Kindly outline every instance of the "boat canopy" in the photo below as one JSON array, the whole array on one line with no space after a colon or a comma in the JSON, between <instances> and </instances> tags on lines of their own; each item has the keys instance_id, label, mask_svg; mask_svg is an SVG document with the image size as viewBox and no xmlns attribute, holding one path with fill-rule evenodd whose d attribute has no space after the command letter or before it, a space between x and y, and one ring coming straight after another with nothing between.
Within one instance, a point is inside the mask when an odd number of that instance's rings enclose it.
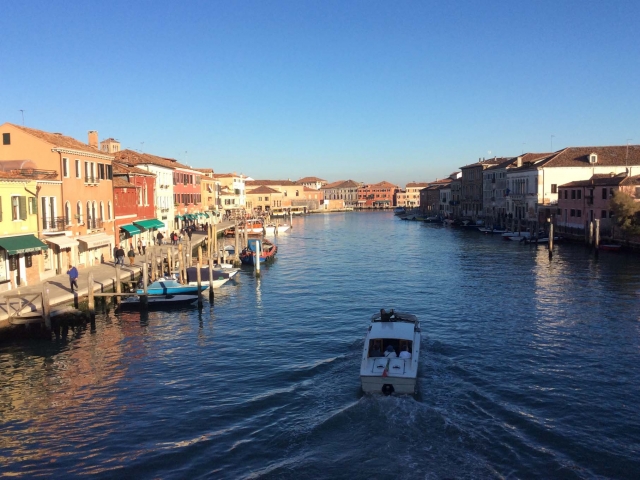
<instances>
[{"instance_id":1,"label":"boat canopy","mask_svg":"<svg viewBox=\"0 0 640 480\"><path fill-rule=\"evenodd\" d=\"M377 322L372 323L369 337L372 339L396 339L413 340L415 333L415 324L406 322Z\"/></svg>"}]
</instances>

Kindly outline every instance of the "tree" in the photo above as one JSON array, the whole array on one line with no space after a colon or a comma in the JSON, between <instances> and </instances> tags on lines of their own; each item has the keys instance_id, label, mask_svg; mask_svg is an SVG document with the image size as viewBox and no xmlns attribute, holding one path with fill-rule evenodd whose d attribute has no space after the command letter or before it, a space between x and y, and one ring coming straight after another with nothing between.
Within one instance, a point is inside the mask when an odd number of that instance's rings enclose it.
<instances>
[{"instance_id":1,"label":"tree","mask_svg":"<svg viewBox=\"0 0 640 480\"><path fill-rule=\"evenodd\" d=\"M610 201L610 207L615 216L616 222L626 237L640 235L640 203L635 201L633 197L622 191L616 191Z\"/></svg>"}]
</instances>

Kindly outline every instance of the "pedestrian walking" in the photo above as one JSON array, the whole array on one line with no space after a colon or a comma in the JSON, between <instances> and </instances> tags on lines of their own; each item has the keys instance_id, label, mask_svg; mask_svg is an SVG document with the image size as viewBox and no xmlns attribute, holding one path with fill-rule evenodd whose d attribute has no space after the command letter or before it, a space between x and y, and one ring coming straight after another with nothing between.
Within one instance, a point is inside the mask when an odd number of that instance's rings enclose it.
<instances>
[{"instance_id":1,"label":"pedestrian walking","mask_svg":"<svg viewBox=\"0 0 640 480\"><path fill-rule=\"evenodd\" d=\"M68 276L69 274L70 285L71 291L74 292L74 286L76 292L78 289L77 279L79 275L77 268L74 266L72 264L67 272Z\"/></svg>"},{"instance_id":2,"label":"pedestrian walking","mask_svg":"<svg viewBox=\"0 0 640 480\"><path fill-rule=\"evenodd\" d=\"M190 227L188 230L187 228L187 233L189 240L190 241L191 241L192 235L192 230Z\"/></svg>"},{"instance_id":3,"label":"pedestrian walking","mask_svg":"<svg viewBox=\"0 0 640 480\"><path fill-rule=\"evenodd\" d=\"M137 246L139 255L142 255L142 242L140 238L137 243Z\"/></svg>"},{"instance_id":4,"label":"pedestrian walking","mask_svg":"<svg viewBox=\"0 0 640 480\"><path fill-rule=\"evenodd\" d=\"M121 244L117 250L116 255L117 263L123 266L124 266L124 262L125 252Z\"/></svg>"},{"instance_id":5,"label":"pedestrian walking","mask_svg":"<svg viewBox=\"0 0 640 480\"><path fill-rule=\"evenodd\" d=\"M158 230L157 237L157 243L158 245L162 245L162 241L164 237L162 233L159 231Z\"/></svg>"},{"instance_id":6,"label":"pedestrian walking","mask_svg":"<svg viewBox=\"0 0 640 480\"><path fill-rule=\"evenodd\" d=\"M132 266L134 265L135 257L135 252L133 246L134 245L130 245L130 249L128 253L128 257L130 262L130 266Z\"/></svg>"},{"instance_id":7,"label":"pedestrian walking","mask_svg":"<svg viewBox=\"0 0 640 480\"><path fill-rule=\"evenodd\" d=\"M142 254L145 255L146 255L146 249L147 243L145 238L143 238L142 241Z\"/></svg>"}]
</instances>

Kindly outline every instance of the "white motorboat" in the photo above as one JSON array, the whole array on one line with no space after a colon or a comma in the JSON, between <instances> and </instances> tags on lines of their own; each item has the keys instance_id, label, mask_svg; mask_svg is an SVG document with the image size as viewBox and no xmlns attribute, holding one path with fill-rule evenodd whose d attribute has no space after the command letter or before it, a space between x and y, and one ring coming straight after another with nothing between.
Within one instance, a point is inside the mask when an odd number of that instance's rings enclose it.
<instances>
[{"instance_id":1,"label":"white motorboat","mask_svg":"<svg viewBox=\"0 0 640 480\"><path fill-rule=\"evenodd\" d=\"M226 283L236 275L240 269L236 268L213 268L213 277L212 288L217 289ZM189 267L186 269L188 285L193 286L197 286L197 267ZM209 267L201 267L200 274L201 272L201 287L209 288Z\"/></svg>"},{"instance_id":2,"label":"white motorboat","mask_svg":"<svg viewBox=\"0 0 640 480\"><path fill-rule=\"evenodd\" d=\"M383 310L373 315L365 340L360 373L362 389L364 393L405 394L414 394L416 386L421 337L419 321L415 315L391 311L387 313Z\"/></svg>"},{"instance_id":3,"label":"white motorboat","mask_svg":"<svg viewBox=\"0 0 640 480\"><path fill-rule=\"evenodd\" d=\"M291 228L289 224L283 223L285 224L279 224L269 223L264 226L264 231L266 235L275 235L277 230L277 234L283 233L288 231Z\"/></svg>"},{"instance_id":4,"label":"white motorboat","mask_svg":"<svg viewBox=\"0 0 640 480\"><path fill-rule=\"evenodd\" d=\"M530 236L530 232L524 231L520 232L506 232L501 235L504 240L519 241L520 241L525 238L529 238Z\"/></svg>"}]
</instances>

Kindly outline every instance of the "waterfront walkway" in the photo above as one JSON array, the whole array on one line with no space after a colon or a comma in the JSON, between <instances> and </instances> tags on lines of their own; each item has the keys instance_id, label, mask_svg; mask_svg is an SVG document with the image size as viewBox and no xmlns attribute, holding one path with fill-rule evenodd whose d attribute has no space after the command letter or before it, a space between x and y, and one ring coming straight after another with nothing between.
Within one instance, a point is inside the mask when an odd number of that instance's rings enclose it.
<instances>
[{"instance_id":1,"label":"waterfront walkway","mask_svg":"<svg viewBox=\"0 0 640 480\"><path fill-rule=\"evenodd\" d=\"M53 317L59 312L67 310L64 306L74 304L79 298L88 296L88 275L93 272L94 284L94 291L98 292L114 290L116 279L116 269L113 260L97 265L79 269L78 292L71 293L69 276L65 273L47 278L41 282L0 293L0 329L11 327L7 310L7 297L20 296L11 300L12 312L17 308L21 301L24 306L20 311L24 314L30 312L41 311L42 305L41 297L35 296L42 293L44 281L48 283L49 297ZM140 276L142 268L142 256L138 254L136 248L136 258L133 265L130 265L129 259L125 257L125 265L121 267L120 278L121 282L133 281ZM206 233L202 230L193 232L191 242L192 247L196 247L204 241ZM169 244L159 246L155 245L147 247L147 251L154 251L158 256L162 253L166 254ZM218 234L234 224L230 221L215 225ZM186 235L181 244L185 245Z\"/></svg>"}]
</instances>

